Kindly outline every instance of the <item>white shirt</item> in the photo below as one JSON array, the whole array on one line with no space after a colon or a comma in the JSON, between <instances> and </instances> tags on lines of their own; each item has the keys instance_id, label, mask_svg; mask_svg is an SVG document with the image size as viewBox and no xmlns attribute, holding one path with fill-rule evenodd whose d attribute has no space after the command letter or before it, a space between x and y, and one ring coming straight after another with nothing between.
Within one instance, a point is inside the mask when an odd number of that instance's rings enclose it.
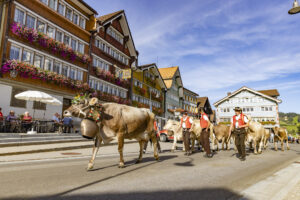
<instances>
[{"instance_id":1,"label":"white shirt","mask_svg":"<svg viewBox=\"0 0 300 200\"><path fill-rule=\"evenodd\" d=\"M240 119L241 115L241 114L237 116L236 117L236 122L234 126L236 127L234 128L239 128L239 125L238 120ZM244 122L247 123L249 122L248 118L244 115ZM233 123L233 118L231 118L231 123Z\"/></svg>"},{"instance_id":2,"label":"white shirt","mask_svg":"<svg viewBox=\"0 0 300 200\"><path fill-rule=\"evenodd\" d=\"M203 118L204 120L209 121L208 117L206 116L208 115L204 115Z\"/></svg>"},{"instance_id":3,"label":"white shirt","mask_svg":"<svg viewBox=\"0 0 300 200\"><path fill-rule=\"evenodd\" d=\"M183 118L182 128L186 128L186 123L185 123L187 119L187 116ZM193 121L193 120L190 116L189 121L192 125Z\"/></svg>"}]
</instances>

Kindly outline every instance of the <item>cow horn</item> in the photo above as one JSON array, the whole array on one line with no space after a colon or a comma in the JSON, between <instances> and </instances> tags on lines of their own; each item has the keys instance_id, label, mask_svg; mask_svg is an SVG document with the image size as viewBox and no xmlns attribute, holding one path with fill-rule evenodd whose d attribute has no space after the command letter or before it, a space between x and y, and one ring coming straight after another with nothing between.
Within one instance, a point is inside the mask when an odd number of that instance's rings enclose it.
<instances>
[{"instance_id":1,"label":"cow horn","mask_svg":"<svg viewBox=\"0 0 300 200\"><path fill-rule=\"evenodd\" d=\"M99 102L98 98L94 97L89 101L89 105L93 106L99 103Z\"/></svg>"}]
</instances>

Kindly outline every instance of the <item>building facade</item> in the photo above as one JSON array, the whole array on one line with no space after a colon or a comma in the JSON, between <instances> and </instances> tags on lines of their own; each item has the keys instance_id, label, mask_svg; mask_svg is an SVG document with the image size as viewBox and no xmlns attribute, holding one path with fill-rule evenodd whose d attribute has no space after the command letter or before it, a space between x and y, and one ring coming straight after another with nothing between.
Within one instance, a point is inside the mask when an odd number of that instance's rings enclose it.
<instances>
[{"instance_id":1,"label":"building facade","mask_svg":"<svg viewBox=\"0 0 300 200\"><path fill-rule=\"evenodd\" d=\"M217 123L230 123L231 118L234 114L234 108L238 106L242 108L244 113L250 116L252 120L262 123L266 128L270 128L275 126L276 124L279 125L279 103L281 103L281 100L277 98L279 94L277 90L270 90L258 91L251 89L247 87L243 87L238 90L232 93L228 93L228 95L214 104L216 108L216 117Z\"/></svg>"},{"instance_id":2,"label":"building facade","mask_svg":"<svg viewBox=\"0 0 300 200\"><path fill-rule=\"evenodd\" d=\"M193 116L197 116L198 112L197 103L197 96L200 96L197 93L193 92L192 91L187 89L188 88L183 88L183 93L184 97L183 104L183 109L189 112L189 114Z\"/></svg>"},{"instance_id":3,"label":"building facade","mask_svg":"<svg viewBox=\"0 0 300 200\"><path fill-rule=\"evenodd\" d=\"M16 114L20 114L27 110L32 113L35 108L35 118L41 118L45 115L46 118L51 118L55 112L61 113L63 109L69 106L74 95L78 92L90 89L83 84L87 82L90 59L89 46L91 36L91 32L95 27L95 16L98 13L82 0L12 0L6 2L2 18L3 26L1 26L1 44L0 55L2 55L2 63L0 83L0 89L3 93L0 103L5 115L11 110L15 110ZM63 106L51 106L36 102L27 102L15 99L13 95L26 90L37 90L46 92L63 102Z\"/></svg>"},{"instance_id":4,"label":"building facade","mask_svg":"<svg viewBox=\"0 0 300 200\"><path fill-rule=\"evenodd\" d=\"M97 91L100 101L105 102L113 102L125 104L130 104L131 80L129 79L123 79L123 70L129 69L132 67L136 68L138 54L135 48L125 13L123 10L97 17L97 30L94 34L93 38L91 42L92 66L89 71L89 86Z\"/></svg>"},{"instance_id":5,"label":"building facade","mask_svg":"<svg viewBox=\"0 0 300 200\"><path fill-rule=\"evenodd\" d=\"M215 112L212 110L209 99L208 97L198 97L197 100L197 107L199 111L200 111L202 108L207 115L208 115L211 122L215 122Z\"/></svg>"},{"instance_id":6,"label":"building facade","mask_svg":"<svg viewBox=\"0 0 300 200\"><path fill-rule=\"evenodd\" d=\"M165 118L170 119L175 119L176 117L174 111L175 110L179 108L183 109L183 96L184 98L183 91L183 85L178 65L174 67L163 68L159 68L159 71L164 81L167 88L165 104L166 107Z\"/></svg>"},{"instance_id":7,"label":"building facade","mask_svg":"<svg viewBox=\"0 0 300 200\"><path fill-rule=\"evenodd\" d=\"M133 90L132 105L136 107L141 107L150 108L156 115L160 117L164 117L164 113L165 107L164 105L165 99L166 86L163 80L155 63L144 65L138 67L133 73Z\"/></svg>"}]
</instances>

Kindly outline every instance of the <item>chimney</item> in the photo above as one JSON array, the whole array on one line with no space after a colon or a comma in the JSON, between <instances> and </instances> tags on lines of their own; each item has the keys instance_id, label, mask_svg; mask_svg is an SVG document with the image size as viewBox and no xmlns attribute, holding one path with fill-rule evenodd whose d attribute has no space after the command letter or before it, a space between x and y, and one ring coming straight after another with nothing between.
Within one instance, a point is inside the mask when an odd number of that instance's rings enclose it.
<instances>
[{"instance_id":1,"label":"chimney","mask_svg":"<svg viewBox=\"0 0 300 200\"><path fill-rule=\"evenodd\" d=\"M231 92L229 92L228 91L227 96L230 96L231 94Z\"/></svg>"}]
</instances>

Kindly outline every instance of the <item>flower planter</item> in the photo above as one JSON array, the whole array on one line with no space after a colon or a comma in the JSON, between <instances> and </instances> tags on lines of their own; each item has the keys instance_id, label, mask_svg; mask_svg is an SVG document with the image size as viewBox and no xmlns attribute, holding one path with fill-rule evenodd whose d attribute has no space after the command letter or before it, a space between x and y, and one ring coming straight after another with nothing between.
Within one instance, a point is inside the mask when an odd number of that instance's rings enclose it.
<instances>
[{"instance_id":1,"label":"flower planter","mask_svg":"<svg viewBox=\"0 0 300 200\"><path fill-rule=\"evenodd\" d=\"M85 64L89 63L91 61L90 57L86 54L82 54L74 50L70 47L61 42L55 40L55 39L51 38L43 33L37 31L37 30L25 27L19 24L14 22L11 26L11 32L18 37L22 39L24 39L32 43L44 47L42 48L50 49L53 54L59 54L62 58L66 59L66 58L72 61L78 60L79 61Z\"/></svg>"}]
</instances>

